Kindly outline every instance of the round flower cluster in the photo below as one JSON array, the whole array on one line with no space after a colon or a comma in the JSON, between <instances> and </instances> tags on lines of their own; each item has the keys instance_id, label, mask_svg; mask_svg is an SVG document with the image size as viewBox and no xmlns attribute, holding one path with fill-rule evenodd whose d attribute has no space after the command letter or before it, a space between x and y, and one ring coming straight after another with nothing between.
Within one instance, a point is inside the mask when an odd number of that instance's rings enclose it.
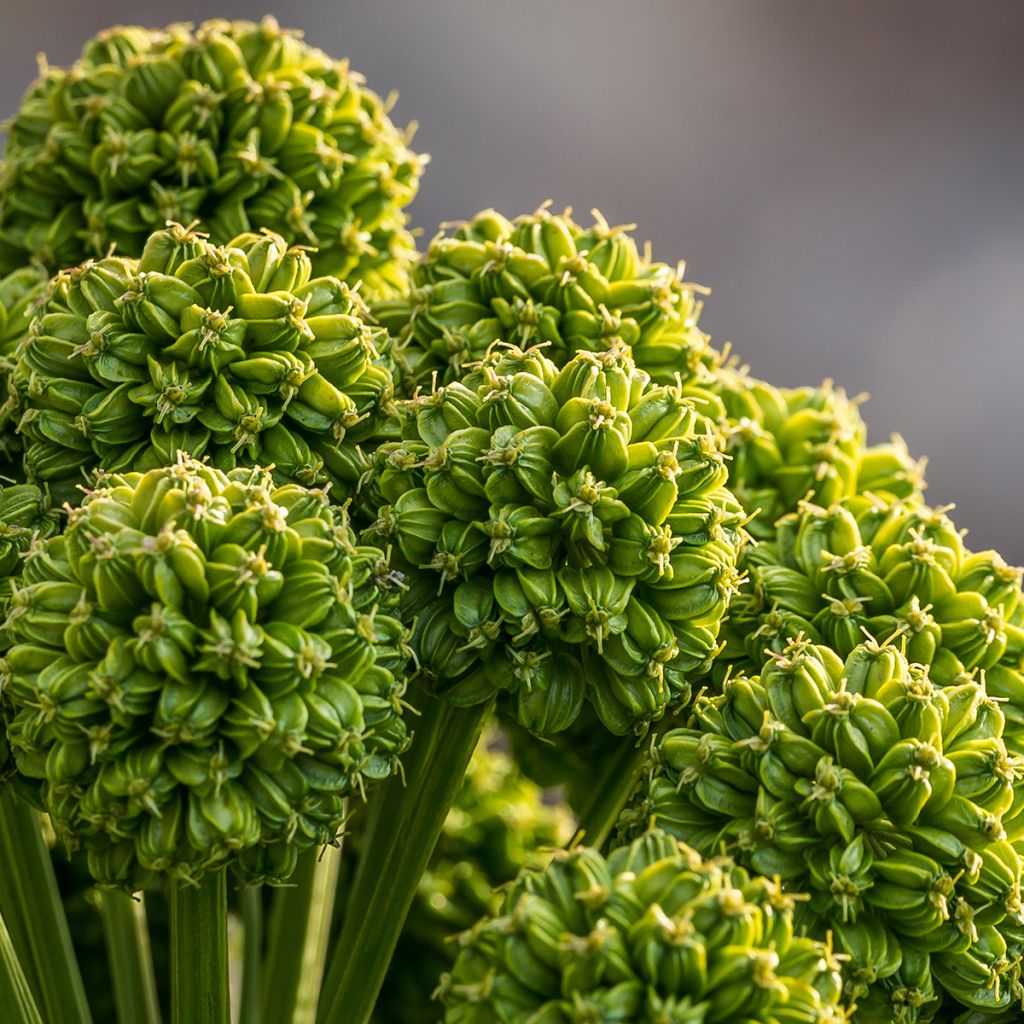
<instances>
[{"instance_id":1,"label":"round flower cluster","mask_svg":"<svg viewBox=\"0 0 1024 1024\"><path fill-rule=\"evenodd\" d=\"M867 643L854 649L845 662L832 651L801 638L773 657L759 677L729 679L722 695L696 700L691 727L668 731L654 750L651 777L622 821L626 831L653 823L709 854L725 850L758 875L780 878L788 892L811 894L805 911L816 935L832 934L838 950L850 958L843 970L847 999L859 1008L859 1021L931 1022L946 992L945 1005L991 1014L1022 1005L1021 959L1024 954L1024 905L1021 898L1022 865L1016 844L1024 835L1024 805L1021 800L1022 760L1009 755L1002 739L1004 720L999 704L974 681L941 688L893 647Z\"/></svg>"},{"instance_id":2,"label":"round flower cluster","mask_svg":"<svg viewBox=\"0 0 1024 1024\"><path fill-rule=\"evenodd\" d=\"M36 261L54 272L115 249L125 257L139 256L148 235L170 220L197 224L220 244L246 232L268 228L317 248L317 272L364 282L369 293L385 295L403 286L414 250L403 209L415 195L424 160L408 149L409 133L400 132L388 118L388 103L366 88L360 75L267 18L260 22L211 20L194 31L181 23L160 31L125 26L104 31L87 43L79 60L68 69L44 68L8 127L0 189L0 274Z\"/></svg>"},{"instance_id":3,"label":"round flower cluster","mask_svg":"<svg viewBox=\"0 0 1024 1024\"><path fill-rule=\"evenodd\" d=\"M625 227L611 227L595 212L595 223L584 229L567 214L553 215L545 208L512 221L490 209L436 237L414 270L412 291L405 297L380 303L375 312L388 327L407 342L407 355L421 379L438 372L444 381L457 379L467 366L482 358L496 340L525 348L545 345L545 355L560 368L579 351L597 352L628 345L638 366L662 384L705 380L717 357L697 323L701 310L700 289L683 281L681 268L653 261L648 251L641 252Z\"/></svg>"},{"instance_id":4,"label":"round flower cluster","mask_svg":"<svg viewBox=\"0 0 1024 1024\"><path fill-rule=\"evenodd\" d=\"M18 351L28 332L30 316L36 303L42 296L46 282L45 272L34 267L24 267L0 278L0 471L7 478L22 478L20 462L21 445L15 431L18 417L19 402L11 377Z\"/></svg>"},{"instance_id":5,"label":"round flower cluster","mask_svg":"<svg viewBox=\"0 0 1024 1024\"><path fill-rule=\"evenodd\" d=\"M386 332L368 324L359 295L333 277L312 278L309 254L270 232L242 235L223 247L175 224L151 235L139 261L110 256L58 274L49 285L32 321L13 375L21 410L18 427L25 440L24 466L30 480L48 486L58 500L77 501L83 476L98 468L116 472L143 471L172 463L178 451L207 457L220 469L252 465L273 467L275 479L312 486L330 482L342 496L351 494L365 467L360 443L372 445L387 435L393 395L393 365L385 350Z\"/></svg>"},{"instance_id":6,"label":"round flower cluster","mask_svg":"<svg viewBox=\"0 0 1024 1024\"><path fill-rule=\"evenodd\" d=\"M1004 700L1007 744L1014 753L1024 754L1024 603L1021 599L1021 569L1007 565L996 551L970 552L945 509L932 509L916 501L893 502L862 495L825 507L807 503L779 521L774 541L759 544L749 552L749 581L733 604L726 632L730 642L724 656L756 674L769 650L778 654L797 633L826 644L845 658L867 635L881 642L892 639L903 644L909 660L930 666L931 677L946 686L981 674L988 694Z\"/></svg>"},{"instance_id":7,"label":"round flower cluster","mask_svg":"<svg viewBox=\"0 0 1024 1024\"><path fill-rule=\"evenodd\" d=\"M239 470L228 475L183 457L170 467L103 478L59 535L34 548L8 607L2 692L8 739L25 789L34 783L37 800L63 841L87 848L93 877L103 883L143 889L155 872L189 880L230 861L244 879L282 880L291 872L298 849L333 842L343 818L345 798L393 771L407 740L401 705L407 648L403 627L385 612L395 603L391 576L378 550L357 546L343 514L323 493L292 485L277 488L262 470Z\"/></svg>"},{"instance_id":8,"label":"round flower cluster","mask_svg":"<svg viewBox=\"0 0 1024 1024\"><path fill-rule=\"evenodd\" d=\"M722 402L719 424L730 459L729 486L752 516L748 529L758 541L773 538L776 520L795 510L802 500L827 505L856 494L868 492L891 498L919 497L924 486L924 462L912 460L902 439L895 437L888 444L866 445L867 428L858 410L860 398L851 399L828 380L816 388L780 389L749 376L743 368L719 367L709 388Z\"/></svg>"},{"instance_id":9,"label":"round flower cluster","mask_svg":"<svg viewBox=\"0 0 1024 1024\"><path fill-rule=\"evenodd\" d=\"M436 690L457 703L476 703L503 689L515 694L518 721L537 733L557 733L572 724L588 700L610 732L624 734L688 699L691 674L706 670L717 648L718 626L738 581L735 565L744 514L724 485L727 469L706 421L677 386L653 385L622 348L575 355L560 372L541 350L497 347L466 377L402 404L403 440L379 447L364 497L378 514L367 536L380 546L391 545L412 579L404 609L417 617L414 639L420 671Z\"/></svg>"},{"instance_id":10,"label":"round flower cluster","mask_svg":"<svg viewBox=\"0 0 1024 1024\"><path fill-rule=\"evenodd\" d=\"M541 1021L560 1024L588 1021L660 1021L684 1024L776 1024L839 1024L847 1018L838 1003L841 989L837 963L827 946L796 934L793 903L772 880L752 877L727 860L703 860L694 850L656 830L604 857L585 847L558 854L547 869L525 871L505 894L500 914L484 919L460 937L458 959L439 987L447 1024L528 1024Z\"/></svg>"}]
</instances>

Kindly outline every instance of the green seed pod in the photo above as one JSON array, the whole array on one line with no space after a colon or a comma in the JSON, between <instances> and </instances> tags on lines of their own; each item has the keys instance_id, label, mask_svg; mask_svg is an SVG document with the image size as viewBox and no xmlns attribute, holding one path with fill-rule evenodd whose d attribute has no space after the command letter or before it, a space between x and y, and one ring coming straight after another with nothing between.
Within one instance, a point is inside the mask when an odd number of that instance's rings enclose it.
<instances>
[{"instance_id":1,"label":"green seed pod","mask_svg":"<svg viewBox=\"0 0 1024 1024\"><path fill-rule=\"evenodd\" d=\"M545 870L525 870L505 894L499 913L482 919L460 937L458 958L438 989L448 1024L481 1024L492 1021L648 1020L699 1021L715 1024L737 1021L841 1022L848 1019L839 1004L838 965L829 947L799 934L793 903L774 882L752 877L727 859L707 860L665 833L655 829L605 858L585 847L559 853Z\"/></svg>"},{"instance_id":2,"label":"green seed pod","mask_svg":"<svg viewBox=\"0 0 1024 1024\"><path fill-rule=\"evenodd\" d=\"M334 841L344 813L344 798L393 770L406 741L400 714L407 646L401 625L386 614L397 600L376 550L357 546L343 511L318 492L295 485L275 487L267 470L221 471L180 456L171 467L102 477L62 533L32 550L7 612L4 708L15 765L27 783L39 786L39 804L69 847L85 847L98 881L131 889L145 885L154 873L189 880L228 862L243 876L281 882L292 857L261 857L257 851L284 843L299 849Z\"/></svg>"},{"instance_id":3,"label":"green seed pod","mask_svg":"<svg viewBox=\"0 0 1024 1024\"><path fill-rule=\"evenodd\" d=\"M940 688L896 649L867 642L843 660L828 648L800 640L775 657L758 678L732 677L719 696L701 696L695 704L692 727L666 732L652 755L651 775L619 822L626 837L652 823L691 840L705 855L725 851L750 870L782 878L788 892L809 894L806 923L814 936L832 932L837 950L850 958L842 967L846 1001L859 1007L853 1020L897 1020L918 1024L936 1019L943 993L969 1010L992 1011L1019 1005L1024 913L1021 902L1021 827L1013 810L1022 779L1021 759L1010 755L1003 740L1004 719L999 706L975 681ZM978 943L981 926L992 928L1000 953L980 952L979 981L961 985L959 958Z\"/></svg>"},{"instance_id":4,"label":"green seed pod","mask_svg":"<svg viewBox=\"0 0 1024 1024\"><path fill-rule=\"evenodd\" d=\"M703 419L677 385L654 385L622 349L577 354L560 373L541 350L497 346L463 379L401 404L403 441L383 444L374 455L364 494L381 503L366 538L395 552L414 585L405 593L404 615L418 618L413 643L427 684L461 704L481 701L499 689L513 696L519 721L535 733L555 733L569 728L589 701L608 730L625 734L689 700L691 677L713 657L718 627L737 582L735 566L744 515L723 485L726 472ZM675 412L662 437L650 428L648 412L653 403ZM634 411L645 421L648 439L635 442ZM590 394L595 379L615 401Z\"/></svg>"},{"instance_id":5,"label":"green seed pod","mask_svg":"<svg viewBox=\"0 0 1024 1024\"><path fill-rule=\"evenodd\" d=\"M56 275L39 303L12 378L18 405L18 429L26 441L25 470L31 480L47 486L57 499L77 502L83 475L97 468L118 472L143 471L170 463L179 448L228 470L237 465L270 465L278 482L294 480L308 486L332 483L339 498L351 496L365 467L362 451L389 436L393 367L383 330L370 324L359 296L334 278L309 279L309 260L276 234L242 235L221 249L193 231L174 225L150 235L139 260L108 257ZM281 275L292 290L268 290ZM361 388L369 374L375 374L373 387Z\"/></svg>"},{"instance_id":6,"label":"green seed pod","mask_svg":"<svg viewBox=\"0 0 1024 1024\"><path fill-rule=\"evenodd\" d=\"M367 294L384 297L404 288L414 248L403 210L415 196L425 159L408 149L412 131L399 131L387 116L391 103L367 89L345 61L337 61L268 18L260 22L210 20L193 31L179 24L157 31L121 27L105 31L89 42L70 69L46 68L26 95L8 133L0 198L0 274L37 260L52 273L117 249L121 256L139 257L150 233L171 221L196 224L220 245L245 232L269 228L317 249L312 256L293 254L284 264L252 279L259 291L294 291L295 274L312 260L316 273L364 283ZM160 252L172 263L189 259L188 248L166 240Z\"/></svg>"}]
</instances>

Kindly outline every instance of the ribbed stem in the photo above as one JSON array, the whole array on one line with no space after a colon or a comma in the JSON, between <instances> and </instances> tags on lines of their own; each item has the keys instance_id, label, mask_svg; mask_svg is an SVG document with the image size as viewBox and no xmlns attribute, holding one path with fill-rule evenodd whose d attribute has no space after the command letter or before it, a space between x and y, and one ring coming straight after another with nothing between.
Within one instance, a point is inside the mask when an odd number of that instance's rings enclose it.
<instances>
[{"instance_id":1,"label":"ribbed stem","mask_svg":"<svg viewBox=\"0 0 1024 1024\"><path fill-rule=\"evenodd\" d=\"M240 894L243 937L242 974L238 1019L245 1024L259 1024L262 1019L263 949L264 934L263 915L264 890L261 885L248 885Z\"/></svg>"},{"instance_id":2,"label":"ribbed stem","mask_svg":"<svg viewBox=\"0 0 1024 1024\"><path fill-rule=\"evenodd\" d=\"M2 913L0 913L0 1006L4 1011L4 1020L14 1024L43 1024L43 1022L13 944Z\"/></svg>"},{"instance_id":3,"label":"ribbed stem","mask_svg":"<svg viewBox=\"0 0 1024 1024\"><path fill-rule=\"evenodd\" d=\"M327 956L328 941L341 858L339 848L329 847L322 851L314 849L302 853L290 887L282 887L275 893L271 914L264 998L265 1020L270 1024L314 1024Z\"/></svg>"},{"instance_id":4,"label":"ribbed stem","mask_svg":"<svg viewBox=\"0 0 1024 1024\"><path fill-rule=\"evenodd\" d=\"M583 833L583 843L600 851L607 845L617 821L642 777L647 753L653 736L659 735L665 727L667 717L659 722L641 740L631 734L620 738L608 756L602 759L599 771L595 772L589 801L578 810L578 830Z\"/></svg>"},{"instance_id":5,"label":"ribbed stem","mask_svg":"<svg viewBox=\"0 0 1024 1024\"><path fill-rule=\"evenodd\" d=\"M189 884L176 880L170 883L171 993L171 1024L230 1024L226 882L225 869L205 875L199 884Z\"/></svg>"},{"instance_id":6,"label":"ribbed stem","mask_svg":"<svg viewBox=\"0 0 1024 1024\"><path fill-rule=\"evenodd\" d=\"M416 728L415 741L405 761L406 784L395 775L369 797L373 808L345 914L342 932L331 959L320 1004L319 1024L366 1024L373 1009L415 892L440 834L445 819L461 785L469 761L494 701L463 709L418 691L413 699L422 713Z\"/></svg>"},{"instance_id":7,"label":"ribbed stem","mask_svg":"<svg viewBox=\"0 0 1024 1024\"><path fill-rule=\"evenodd\" d=\"M117 1019L123 1024L160 1024L160 1006L156 992L156 977L153 972L153 956L149 947L149 929L146 923L146 909L141 900L134 900L123 892L99 892L100 915L103 921L103 934L107 944L107 958L110 963L110 975L114 983L114 1002L117 1007Z\"/></svg>"},{"instance_id":8,"label":"ribbed stem","mask_svg":"<svg viewBox=\"0 0 1024 1024\"><path fill-rule=\"evenodd\" d=\"M39 815L29 806L16 798L9 787L0 792L0 907L12 942L40 1013L48 1024L89 1024L91 1018L53 868L51 855L44 841Z\"/></svg>"}]
</instances>

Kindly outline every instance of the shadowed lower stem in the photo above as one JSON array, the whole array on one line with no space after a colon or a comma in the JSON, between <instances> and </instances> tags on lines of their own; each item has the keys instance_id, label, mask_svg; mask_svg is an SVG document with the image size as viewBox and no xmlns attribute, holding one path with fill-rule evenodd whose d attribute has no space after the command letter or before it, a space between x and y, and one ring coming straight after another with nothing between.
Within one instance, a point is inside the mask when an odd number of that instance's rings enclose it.
<instances>
[{"instance_id":1,"label":"shadowed lower stem","mask_svg":"<svg viewBox=\"0 0 1024 1024\"><path fill-rule=\"evenodd\" d=\"M205 875L197 885L173 880L169 888L171 955L171 1024L230 1024L228 959L227 896L225 869Z\"/></svg>"},{"instance_id":2,"label":"shadowed lower stem","mask_svg":"<svg viewBox=\"0 0 1024 1024\"><path fill-rule=\"evenodd\" d=\"M4 1019L14 1024L43 1024L42 1020L4 920L3 914L0 912L0 1004L5 1014Z\"/></svg>"},{"instance_id":3,"label":"shadowed lower stem","mask_svg":"<svg viewBox=\"0 0 1024 1024\"><path fill-rule=\"evenodd\" d=\"M328 847L322 851L314 849L302 852L290 887L282 887L275 892L271 915L264 995L264 1020L270 1024L314 1024L325 966L332 914L341 858L340 848Z\"/></svg>"},{"instance_id":4,"label":"shadowed lower stem","mask_svg":"<svg viewBox=\"0 0 1024 1024\"><path fill-rule=\"evenodd\" d=\"M415 893L493 705L493 699L466 709L432 697L420 688L413 699L421 715L412 747L404 762L406 781L395 775L370 796L371 811L350 896L346 904L342 932L330 962L321 999L318 1020L321 1024L366 1024L373 1009Z\"/></svg>"},{"instance_id":5,"label":"shadowed lower stem","mask_svg":"<svg viewBox=\"0 0 1024 1024\"><path fill-rule=\"evenodd\" d=\"M144 904L121 892L103 890L98 895L118 1017L121 1024L159 1024L161 1020L151 953L149 934Z\"/></svg>"},{"instance_id":6,"label":"shadowed lower stem","mask_svg":"<svg viewBox=\"0 0 1024 1024\"><path fill-rule=\"evenodd\" d=\"M52 857L43 838L41 820L37 812L16 797L9 787L0 792L0 910L40 1014L48 1024L90 1024L91 1018L53 868Z\"/></svg>"}]
</instances>

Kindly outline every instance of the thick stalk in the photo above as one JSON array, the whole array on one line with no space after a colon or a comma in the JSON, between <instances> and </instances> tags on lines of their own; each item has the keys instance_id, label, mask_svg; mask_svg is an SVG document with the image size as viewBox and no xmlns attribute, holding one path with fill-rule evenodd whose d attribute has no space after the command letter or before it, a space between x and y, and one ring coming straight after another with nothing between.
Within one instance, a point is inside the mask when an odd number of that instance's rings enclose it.
<instances>
[{"instance_id":1,"label":"thick stalk","mask_svg":"<svg viewBox=\"0 0 1024 1024\"><path fill-rule=\"evenodd\" d=\"M322 851L314 849L302 853L290 887L280 889L275 893L270 922L266 977L263 995L265 1020L274 1024L314 1024L327 956L328 941L341 857L340 848L328 847Z\"/></svg>"},{"instance_id":2,"label":"thick stalk","mask_svg":"<svg viewBox=\"0 0 1024 1024\"><path fill-rule=\"evenodd\" d=\"M445 819L462 783L466 768L494 701L463 709L431 697L420 689L414 697L421 713L414 742L405 763L406 782L395 775L369 797L374 808L363 843L339 941L333 952L320 1004L319 1024L366 1024L374 1006L416 889L439 837Z\"/></svg>"},{"instance_id":3,"label":"thick stalk","mask_svg":"<svg viewBox=\"0 0 1024 1024\"><path fill-rule=\"evenodd\" d=\"M243 939L242 976L238 1020L244 1024L259 1024L262 1019L263 949L263 905L264 891L261 885L249 885L240 893Z\"/></svg>"},{"instance_id":4,"label":"thick stalk","mask_svg":"<svg viewBox=\"0 0 1024 1024\"><path fill-rule=\"evenodd\" d=\"M9 787L0 792L0 909L6 921L9 934L40 1013L48 1024L89 1024L91 1018L53 868L52 858L43 838L40 816L29 806L16 798Z\"/></svg>"},{"instance_id":5,"label":"thick stalk","mask_svg":"<svg viewBox=\"0 0 1024 1024\"><path fill-rule=\"evenodd\" d=\"M43 1024L43 1022L17 955L2 913L0 913L0 1006L5 1012L4 1020L14 1024Z\"/></svg>"},{"instance_id":6,"label":"thick stalk","mask_svg":"<svg viewBox=\"0 0 1024 1024\"><path fill-rule=\"evenodd\" d=\"M620 737L608 756L602 759L600 770L595 773L588 801L578 809L578 829L585 845L601 850L608 844L619 817L642 778L646 763L646 755L652 741L668 728L671 719L666 715L641 738L631 735Z\"/></svg>"},{"instance_id":7,"label":"thick stalk","mask_svg":"<svg viewBox=\"0 0 1024 1024\"><path fill-rule=\"evenodd\" d=\"M159 1024L161 1020L144 903L120 892L107 891L99 893L100 908L119 1024Z\"/></svg>"},{"instance_id":8,"label":"thick stalk","mask_svg":"<svg viewBox=\"0 0 1024 1024\"><path fill-rule=\"evenodd\" d=\"M197 885L175 880L170 883L171 995L171 1024L230 1024L226 882L225 869L208 874Z\"/></svg>"}]
</instances>

